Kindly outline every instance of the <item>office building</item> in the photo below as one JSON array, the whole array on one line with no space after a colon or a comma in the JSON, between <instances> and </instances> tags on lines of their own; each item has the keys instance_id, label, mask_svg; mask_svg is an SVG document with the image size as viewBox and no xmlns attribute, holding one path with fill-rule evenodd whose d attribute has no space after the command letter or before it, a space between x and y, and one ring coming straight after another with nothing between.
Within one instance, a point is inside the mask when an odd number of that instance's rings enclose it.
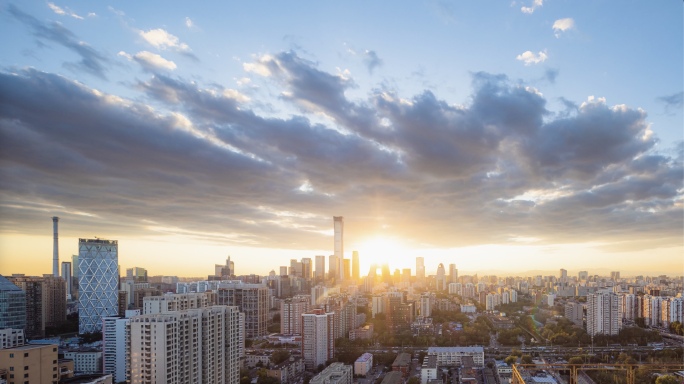
<instances>
[{"instance_id":1,"label":"office building","mask_svg":"<svg viewBox=\"0 0 684 384\"><path fill-rule=\"evenodd\" d=\"M90 350L86 351L64 351L64 358L74 361L74 372L82 374L93 374L102 372L102 359L103 355L101 351L97 350Z\"/></svg>"},{"instance_id":2,"label":"office building","mask_svg":"<svg viewBox=\"0 0 684 384\"><path fill-rule=\"evenodd\" d=\"M312 279L313 275L313 270L312 259L310 258L303 258L301 259L302 271L302 276L303 278L308 280Z\"/></svg>"},{"instance_id":3,"label":"office building","mask_svg":"<svg viewBox=\"0 0 684 384\"><path fill-rule=\"evenodd\" d=\"M360 264L359 255L358 251L353 251L352 254L352 278L355 283L359 283L358 282L360 278Z\"/></svg>"},{"instance_id":4,"label":"office building","mask_svg":"<svg viewBox=\"0 0 684 384\"><path fill-rule=\"evenodd\" d=\"M239 383L239 363L243 348L242 322L244 318L236 307L218 305L210 307L147 315L135 316L130 319L130 382L134 384L141 383L175 384L194 383Z\"/></svg>"},{"instance_id":5,"label":"office building","mask_svg":"<svg viewBox=\"0 0 684 384\"><path fill-rule=\"evenodd\" d=\"M615 281L616 282L620 280L620 272L618 271L612 271L611 274L611 280Z\"/></svg>"},{"instance_id":6,"label":"office building","mask_svg":"<svg viewBox=\"0 0 684 384\"><path fill-rule=\"evenodd\" d=\"M578 280L581 281L587 281L588 279L588 271L579 271L578 274Z\"/></svg>"},{"instance_id":7,"label":"office building","mask_svg":"<svg viewBox=\"0 0 684 384\"><path fill-rule=\"evenodd\" d=\"M568 281L568 277L567 270L565 269L560 269L559 280L560 283L567 283Z\"/></svg>"},{"instance_id":8,"label":"office building","mask_svg":"<svg viewBox=\"0 0 684 384\"><path fill-rule=\"evenodd\" d=\"M3 308L0 312L0 329L4 329L8 328L15 329L20 329L25 331L27 322L26 305L26 292L1 275L0 276L0 308Z\"/></svg>"},{"instance_id":9,"label":"office building","mask_svg":"<svg viewBox=\"0 0 684 384\"><path fill-rule=\"evenodd\" d=\"M43 314L44 322L46 327L56 327L62 324L66 321L66 281L61 277L57 277L47 274L43 276Z\"/></svg>"},{"instance_id":10,"label":"office building","mask_svg":"<svg viewBox=\"0 0 684 384\"><path fill-rule=\"evenodd\" d=\"M316 257L315 255L315 277L317 281L323 281L325 278L325 256L321 255L317 255Z\"/></svg>"},{"instance_id":11,"label":"office building","mask_svg":"<svg viewBox=\"0 0 684 384\"><path fill-rule=\"evenodd\" d=\"M438 266L437 270L436 279L436 290L438 291L442 291L446 290L446 282L447 284L444 265L441 262Z\"/></svg>"},{"instance_id":12,"label":"office building","mask_svg":"<svg viewBox=\"0 0 684 384\"><path fill-rule=\"evenodd\" d=\"M344 231L344 220L342 216L333 216L334 232L334 254L337 265L336 269L338 274L337 276L340 280L344 280L344 266L343 262L344 258L344 237L343 239Z\"/></svg>"},{"instance_id":13,"label":"office building","mask_svg":"<svg viewBox=\"0 0 684 384\"><path fill-rule=\"evenodd\" d=\"M5 370L8 374L7 383L23 383L50 384L57 383L59 379L57 345L49 344L42 345L25 345L12 348L0 349L0 371Z\"/></svg>"},{"instance_id":14,"label":"office building","mask_svg":"<svg viewBox=\"0 0 684 384\"><path fill-rule=\"evenodd\" d=\"M352 384L353 375L352 373L352 365L345 365L339 361L331 364L318 374L311 379L310 384Z\"/></svg>"},{"instance_id":15,"label":"office building","mask_svg":"<svg viewBox=\"0 0 684 384\"><path fill-rule=\"evenodd\" d=\"M338 279L338 274L340 270L338 257L335 255L330 255L328 261L328 279Z\"/></svg>"},{"instance_id":16,"label":"office building","mask_svg":"<svg viewBox=\"0 0 684 384\"><path fill-rule=\"evenodd\" d=\"M217 293L217 305L237 306L241 312L245 314L245 336L248 338L255 338L267 335L269 304L269 290L266 286L259 284L247 284L239 282L232 282L228 283L219 283Z\"/></svg>"},{"instance_id":17,"label":"office building","mask_svg":"<svg viewBox=\"0 0 684 384\"><path fill-rule=\"evenodd\" d=\"M306 369L313 371L326 362L334 357L334 343L335 337L334 330L334 313L327 313L322 309L315 309L312 311L302 315L302 355Z\"/></svg>"},{"instance_id":18,"label":"office building","mask_svg":"<svg viewBox=\"0 0 684 384\"><path fill-rule=\"evenodd\" d=\"M587 332L591 337L598 334L611 335L617 335L621 327L621 319L619 313L619 298L615 293L608 291L601 291L587 296L587 309L586 322Z\"/></svg>"},{"instance_id":19,"label":"office building","mask_svg":"<svg viewBox=\"0 0 684 384\"><path fill-rule=\"evenodd\" d=\"M72 267L71 269L72 263L70 262L61 262L61 270L62 276L61 276L65 283L66 295L67 300L71 300L73 282L72 271Z\"/></svg>"},{"instance_id":20,"label":"office building","mask_svg":"<svg viewBox=\"0 0 684 384\"><path fill-rule=\"evenodd\" d=\"M148 283L148 271L144 268L136 267L126 269L126 279L134 281L136 283Z\"/></svg>"},{"instance_id":21,"label":"office building","mask_svg":"<svg viewBox=\"0 0 684 384\"><path fill-rule=\"evenodd\" d=\"M449 264L449 276L448 283L454 283L458 282L458 269L456 268L456 264Z\"/></svg>"},{"instance_id":22,"label":"office building","mask_svg":"<svg viewBox=\"0 0 684 384\"><path fill-rule=\"evenodd\" d=\"M79 256L78 260L79 278L79 296L78 300L79 316L79 334L101 331L103 317L118 316L118 287L119 283L118 260L118 242L114 240L94 239L79 239Z\"/></svg>"},{"instance_id":23,"label":"office building","mask_svg":"<svg viewBox=\"0 0 684 384\"><path fill-rule=\"evenodd\" d=\"M416 257L416 277L418 282L424 282L425 278L425 274L424 257Z\"/></svg>"},{"instance_id":24,"label":"office building","mask_svg":"<svg viewBox=\"0 0 684 384\"><path fill-rule=\"evenodd\" d=\"M288 299L286 299L281 301L281 322L280 333L286 335L301 334L302 314L303 314L309 311L311 304L311 297L308 295L303 295Z\"/></svg>"}]
</instances>

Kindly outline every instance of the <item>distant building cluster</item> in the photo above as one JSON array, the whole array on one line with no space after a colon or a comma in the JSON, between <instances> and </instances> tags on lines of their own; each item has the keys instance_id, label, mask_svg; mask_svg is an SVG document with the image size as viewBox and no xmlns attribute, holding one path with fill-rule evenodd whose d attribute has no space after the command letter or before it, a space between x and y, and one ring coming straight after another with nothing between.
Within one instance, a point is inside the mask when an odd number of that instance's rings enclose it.
<instances>
[{"instance_id":1,"label":"distant building cluster","mask_svg":"<svg viewBox=\"0 0 684 384\"><path fill-rule=\"evenodd\" d=\"M304 372L316 373L310 383L352 384L354 375L367 376L373 372L374 355L365 352L351 365L330 362L336 359L336 340L362 341L378 338L374 324L393 334L440 337L443 331L463 332L462 323L440 321L438 317L459 312L472 320L482 314L494 330L507 330L517 327L504 313L522 298L533 301L535 308L562 307L564 316L578 327L584 327L589 335L616 335L623 328L640 322L642 326L664 328L675 322L682 322L682 281L661 277L621 277L618 271L604 277L581 271L573 277L563 268L557 276L511 277L460 275L455 264L439 264L435 274L427 274L423 257L416 258L415 273L410 269L391 271L388 265L372 265L366 276L360 275L360 254L354 251L345 259L343 216L334 216L332 255L295 259L264 276L237 274L235 262L229 255L224 264L215 264L211 276L197 278L149 275L146 268L134 267L120 270L118 240L78 239L78 254L59 264L57 218L53 218L53 274L0 276L0 379L12 383L15 367L36 367L21 372L31 382L53 382L81 377L94 383L239 383L241 368L263 367L266 375L285 384L301 382ZM465 383L486 365L483 346L462 347L429 347L424 361L420 364L409 354L400 352L382 383L399 384L412 374L410 369L419 365L422 384L437 384L443 367L460 367ZM290 348L298 353L275 363L270 354L245 349L246 341ZM43 339L69 325L82 339ZM496 371L504 377L512 372L497 364Z\"/></svg>"}]
</instances>

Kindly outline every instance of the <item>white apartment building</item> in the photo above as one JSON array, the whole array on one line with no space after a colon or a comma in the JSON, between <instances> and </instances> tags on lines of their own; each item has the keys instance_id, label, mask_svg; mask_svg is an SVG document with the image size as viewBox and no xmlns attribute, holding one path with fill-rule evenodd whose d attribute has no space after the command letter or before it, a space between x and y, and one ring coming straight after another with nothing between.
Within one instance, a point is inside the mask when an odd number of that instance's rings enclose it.
<instances>
[{"instance_id":1,"label":"white apartment building","mask_svg":"<svg viewBox=\"0 0 684 384\"><path fill-rule=\"evenodd\" d=\"M74 369L75 373L80 373L89 374L102 372L102 352L96 351L69 351L64 353L64 358L74 360Z\"/></svg>"},{"instance_id":2,"label":"white apartment building","mask_svg":"<svg viewBox=\"0 0 684 384\"><path fill-rule=\"evenodd\" d=\"M24 345L25 341L24 330L20 329L7 328L5 329L0 329L0 349L12 348Z\"/></svg>"},{"instance_id":3,"label":"white apartment building","mask_svg":"<svg viewBox=\"0 0 684 384\"><path fill-rule=\"evenodd\" d=\"M178 384L189 383L228 383L235 384L239 382L239 363L244 341L244 318L237 307L219 306L137 316L130 319L130 336L131 344L130 351L131 383L174 383Z\"/></svg>"},{"instance_id":4,"label":"white apartment building","mask_svg":"<svg viewBox=\"0 0 684 384\"><path fill-rule=\"evenodd\" d=\"M143 300L143 315L165 313L173 311L181 311L191 309L202 308L217 304L213 295L207 291L202 293L166 294L162 296L145 297Z\"/></svg>"},{"instance_id":5,"label":"white apartment building","mask_svg":"<svg viewBox=\"0 0 684 384\"><path fill-rule=\"evenodd\" d=\"M127 310L124 317L103 317L103 372L106 374L111 374L115 383L122 382L128 380L130 350L129 349L130 343L129 326L131 316L140 316L140 310Z\"/></svg>"},{"instance_id":6,"label":"white apartment building","mask_svg":"<svg viewBox=\"0 0 684 384\"><path fill-rule=\"evenodd\" d=\"M586 307L587 307L587 331L591 336L599 334L612 335L617 335L621 328L622 323L619 313L619 296L610 291L600 291L600 292L588 295Z\"/></svg>"},{"instance_id":7,"label":"white apartment building","mask_svg":"<svg viewBox=\"0 0 684 384\"><path fill-rule=\"evenodd\" d=\"M302 355L307 370L315 370L319 365L327 363L325 362L334 357L334 341L335 337L334 316L332 312L327 313L321 309L316 309L311 312L302 315Z\"/></svg>"},{"instance_id":8,"label":"white apartment building","mask_svg":"<svg viewBox=\"0 0 684 384\"><path fill-rule=\"evenodd\" d=\"M370 353L364 353L355 361L354 366L354 374L359 375L366 376L372 368L373 364L373 355Z\"/></svg>"}]
</instances>

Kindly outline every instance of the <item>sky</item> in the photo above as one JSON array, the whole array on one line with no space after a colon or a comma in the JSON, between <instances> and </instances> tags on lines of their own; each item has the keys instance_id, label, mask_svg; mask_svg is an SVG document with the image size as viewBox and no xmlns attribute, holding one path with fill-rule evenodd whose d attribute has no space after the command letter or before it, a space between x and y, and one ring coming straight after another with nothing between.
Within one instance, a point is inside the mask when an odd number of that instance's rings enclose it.
<instances>
[{"instance_id":1,"label":"sky","mask_svg":"<svg viewBox=\"0 0 684 384\"><path fill-rule=\"evenodd\" d=\"M461 273L517 274L527 271L622 271L622 275L684 274L683 2L679 1L570 1L556 0L496 1L298 2L84 2L0 1L0 35L4 36L0 58L0 274L24 273L38 275L52 271L52 216L60 217L60 261L78 252L78 238L118 239L120 268L145 267L150 275L206 276L230 254L238 274L266 274L291 260L333 254L333 216L345 216L345 256L359 250L363 275L374 262L415 269L415 257L424 256L427 272L433 274L439 263L456 264Z\"/></svg>"}]
</instances>

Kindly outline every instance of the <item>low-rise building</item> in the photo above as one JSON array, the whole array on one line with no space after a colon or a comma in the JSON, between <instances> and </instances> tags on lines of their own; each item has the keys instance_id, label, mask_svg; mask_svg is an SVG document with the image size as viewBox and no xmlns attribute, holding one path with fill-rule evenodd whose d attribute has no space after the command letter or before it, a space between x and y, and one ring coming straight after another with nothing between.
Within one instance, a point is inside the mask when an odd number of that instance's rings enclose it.
<instances>
[{"instance_id":1,"label":"low-rise building","mask_svg":"<svg viewBox=\"0 0 684 384\"><path fill-rule=\"evenodd\" d=\"M364 353L355 361L354 366L354 374L357 375L366 376L372 368L373 364L373 355L369 353Z\"/></svg>"},{"instance_id":2,"label":"low-rise building","mask_svg":"<svg viewBox=\"0 0 684 384\"><path fill-rule=\"evenodd\" d=\"M352 365L345 365L339 362L334 362L317 375L311 379L310 384L352 384L353 380L352 369Z\"/></svg>"},{"instance_id":3,"label":"low-rise building","mask_svg":"<svg viewBox=\"0 0 684 384\"><path fill-rule=\"evenodd\" d=\"M7 372L8 383L54 383L59 380L58 363L58 345L46 344L48 345L26 345L3 349L0 349L0 370L5 369Z\"/></svg>"},{"instance_id":4,"label":"low-rise building","mask_svg":"<svg viewBox=\"0 0 684 384\"><path fill-rule=\"evenodd\" d=\"M410 370L411 358L411 354L407 353L399 353L396 358L392 364L392 371L396 371L401 373L405 378L409 374Z\"/></svg>"},{"instance_id":5,"label":"low-rise building","mask_svg":"<svg viewBox=\"0 0 684 384\"><path fill-rule=\"evenodd\" d=\"M69 359L74 361L74 370L76 373L87 374L101 373L103 371L102 358L102 352L94 350L80 350L76 351L68 351L64 353L64 358Z\"/></svg>"},{"instance_id":6,"label":"low-rise building","mask_svg":"<svg viewBox=\"0 0 684 384\"><path fill-rule=\"evenodd\" d=\"M402 373L398 371L392 371L388 373L387 373L383 379L381 383L382 384L403 384L404 380Z\"/></svg>"},{"instance_id":7,"label":"low-rise building","mask_svg":"<svg viewBox=\"0 0 684 384\"><path fill-rule=\"evenodd\" d=\"M280 384L294 383L299 376L304 372L305 368L303 359L300 357L290 357L289 359L283 362L268 370L267 371L267 376L275 378L280 381Z\"/></svg>"},{"instance_id":8,"label":"low-rise building","mask_svg":"<svg viewBox=\"0 0 684 384\"><path fill-rule=\"evenodd\" d=\"M25 344L25 340L24 333L23 329L18 329L8 328L0 330L0 349L11 348L23 345Z\"/></svg>"},{"instance_id":9,"label":"low-rise building","mask_svg":"<svg viewBox=\"0 0 684 384\"><path fill-rule=\"evenodd\" d=\"M430 347L428 350L428 356L437 356L437 363L442 366L462 366L462 358L465 356L471 356L476 367L484 367L484 351L483 347Z\"/></svg>"},{"instance_id":10,"label":"low-rise building","mask_svg":"<svg viewBox=\"0 0 684 384\"><path fill-rule=\"evenodd\" d=\"M438 378L437 360L437 356L433 355L425 356L421 369L421 384L426 384L432 380L434 380Z\"/></svg>"}]
</instances>

